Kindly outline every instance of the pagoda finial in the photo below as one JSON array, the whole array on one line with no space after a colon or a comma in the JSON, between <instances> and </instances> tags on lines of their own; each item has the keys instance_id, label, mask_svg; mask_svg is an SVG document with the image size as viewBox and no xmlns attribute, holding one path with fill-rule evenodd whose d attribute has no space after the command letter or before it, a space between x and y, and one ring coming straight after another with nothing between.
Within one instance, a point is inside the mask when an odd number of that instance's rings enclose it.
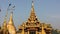
<instances>
[{"instance_id":1,"label":"pagoda finial","mask_svg":"<svg viewBox=\"0 0 60 34\"><path fill-rule=\"evenodd\" d=\"M38 22L38 20L35 14L34 5L34 1L32 0L31 12L30 17L29 16L28 21L29 23L33 23Z\"/></svg>"},{"instance_id":2,"label":"pagoda finial","mask_svg":"<svg viewBox=\"0 0 60 34\"><path fill-rule=\"evenodd\" d=\"M7 17L6 14L4 20L3 24L3 28L6 28L7 26L7 21L6 17Z\"/></svg>"},{"instance_id":3,"label":"pagoda finial","mask_svg":"<svg viewBox=\"0 0 60 34\"><path fill-rule=\"evenodd\" d=\"M7 26L7 19L8 11L6 11L6 14L4 18L3 27L6 28Z\"/></svg>"},{"instance_id":4,"label":"pagoda finial","mask_svg":"<svg viewBox=\"0 0 60 34\"><path fill-rule=\"evenodd\" d=\"M6 17L7 17L5 14L4 23L8 22L7 21Z\"/></svg>"},{"instance_id":5,"label":"pagoda finial","mask_svg":"<svg viewBox=\"0 0 60 34\"><path fill-rule=\"evenodd\" d=\"M11 11L10 17L7 27L10 34L16 34L16 30L13 22L13 11ZM11 28L12 28L12 29L11 30Z\"/></svg>"},{"instance_id":6,"label":"pagoda finial","mask_svg":"<svg viewBox=\"0 0 60 34\"><path fill-rule=\"evenodd\" d=\"M34 1L32 1L32 4L31 11L34 12Z\"/></svg>"},{"instance_id":7,"label":"pagoda finial","mask_svg":"<svg viewBox=\"0 0 60 34\"><path fill-rule=\"evenodd\" d=\"M8 24L13 24L13 12L11 12L9 22Z\"/></svg>"},{"instance_id":8,"label":"pagoda finial","mask_svg":"<svg viewBox=\"0 0 60 34\"><path fill-rule=\"evenodd\" d=\"M32 0L32 7L34 5L34 1Z\"/></svg>"},{"instance_id":9,"label":"pagoda finial","mask_svg":"<svg viewBox=\"0 0 60 34\"><path fill-rule=\"evenodd\" d=\"M34 1L32 0L32 3L31 12L30 16L31 20L34 20L35 16L36 17L34 9Z\"/></svg>"},{"instance_id":10,"label":"pagoda finial","mask_svg":"<svg viewBox=\"0 0 60 34\"><path fill-rule=\"evenodd\" d=\"M8 7L9 10L7 11L11 11L10 16L9 23L8 24L14 25L13 20L13 11L15 7L15 5L13 6L12 7L11 3L9 3L9 9ZM10 2L10 1L9 0L9 2Z\"/></svg>"},{"instance_id":11,"label":"pagoda finial","mask_svg":"<svg viewBox=\"0 0 60 34\"><path fill-rule=\"evenodd\" d=\"M2 28L3 30L3 34L7 34L7 20L6 16L7 18L6 14L5 16Z\"/></svg>"}]
</instances>

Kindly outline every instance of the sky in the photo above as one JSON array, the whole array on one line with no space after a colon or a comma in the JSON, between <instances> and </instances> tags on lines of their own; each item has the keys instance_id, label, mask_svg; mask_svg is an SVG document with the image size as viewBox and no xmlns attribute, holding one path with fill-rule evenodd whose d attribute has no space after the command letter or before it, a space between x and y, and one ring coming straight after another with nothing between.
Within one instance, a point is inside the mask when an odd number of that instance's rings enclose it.
<instances>
[{"instance_id":1,"label":"sky","mask_svg":"<svg viewBox=\"0 0 60 34\"><path fill-rule=\"evenodd\" d=\"M38 18L41 23L51 24L51 26L55 29L60 29L60 0L34 0L34 4L35 12ZM20 25L28 19L30 15L31 9L32 0L9 0L9 1L8 3L8 0L0 0L0 10L1 8L0 17L0 25L2 26L4 20L5 14L6 16L6 11L8 7L9 3L10 3L13 5L15 5L15 10L13 10L13 18L14 24L18 29L19 24ZM10 12L12 11L8 11L8 17L9 15L10 17ZM9 21L9 17L8 18Z\"/></svg>"}]
</instances>

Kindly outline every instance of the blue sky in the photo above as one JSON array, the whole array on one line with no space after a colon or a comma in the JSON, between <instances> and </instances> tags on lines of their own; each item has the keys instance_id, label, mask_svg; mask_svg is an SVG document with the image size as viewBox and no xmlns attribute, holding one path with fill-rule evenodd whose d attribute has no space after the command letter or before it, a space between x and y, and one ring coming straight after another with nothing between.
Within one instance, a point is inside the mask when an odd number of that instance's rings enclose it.
<instances>
[{"instance_id":1,"label":"blue sky","mask_svg":"<svg viewBox=\"0 0 60 34\"><path fill-rule=\"evenodd\" d=\"M51 24L52 26L52 27L56 29L56 28L59 29L60 27L60 0L34 0L34 4L35 12L40 22L47 23L47 24ZM16 6L14 11L12 12L14 13L13 16L14 23L16 27L19 25L20 25L28 19L30 14L31 6L32 0L9 0L11 1L8 3L8 0L0 0L0 7L2 10L0 13L0 25L2 25L4 20L4 17L6 13L6 10L8 6L9 3L12 3L11 4ZM8 16L10 16L10 11L7 13L9 13Z\"/></svg>"}]
</instances>

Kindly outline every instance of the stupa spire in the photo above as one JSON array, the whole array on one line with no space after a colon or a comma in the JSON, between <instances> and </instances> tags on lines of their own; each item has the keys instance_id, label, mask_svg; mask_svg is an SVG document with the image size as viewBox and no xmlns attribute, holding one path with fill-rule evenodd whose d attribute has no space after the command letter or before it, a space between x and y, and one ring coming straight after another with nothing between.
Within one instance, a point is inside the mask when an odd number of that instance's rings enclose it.
<instances>
[{"instance_id":1,"label":"stupa spire","mask_svg":"<svg viewBox=\"0 0 60 34\"><path fill-rule=\"evenodd\" d=\"M31 13L30 17L35 16L34 5L34 1L32 1Z\"/></svg>"},{"instance_id":2,"label":"stupa spire","mask_svg":"<svg viewBox=\"0 0 60 34\"><path fill-rule=\"evenodd\" d=\"M7 30L7 15L5 15L5 16L2 28L3 30L3 34L7 34L8 33Z\"/></svg>"},{"instance_id":3,"label":"stupa spire","mask_svg":"<svg viewBox=\"0 0 60 34\"><path fill-rule=\"evenodd\" d=\"M4 20L3 24L3 28L6 29L7 27L7 21L6 17L7 17L6 14Z\"/></svg>"},{"instance_id":4,"label":"stupa spire","mask_svg":"<svg viewBox=\"0 0 60 34\"><path fill-rule=\"evenodd\" d=\"M8 25L9 24L13 25L13 12L11 12L9 21Z\"/></svg>"},{"instance_id":5,"label":"stupa spire","mask_svg":"<svg viewBox=\"0 0 60 34\"><path fill-rule=\"evenodd\" d=\"M32 0L32 4L31 9L30 17L28 19L28 23L34 23L38 22L38 20L35 14L34 5L34 1Z\"/></svg>"},{"instance_id":6,"label":"stupa spire","mask_svg":"<svg viewBox=\"0 0 60 34\"><path fill-rule=\"evenodd\" d=\"M7 20L6 21L6 17L5 15L4 22L5 24Z\"/></svg>"},{"instance_id":7,"label":"stupa spire","mask_svg":"<svg viewBox=\"0 0 60 34\"><path fill-rule=\"evenodd\" d=\"M31 21L34 21L36 18L34 7L34 1L32 1L31 11L30 18Z\"/></svg>"},{"instance_id":8,"label":"stupa spire","mask_svg":"<svg viewBox=\"0 0 60 34\"><path fill-rule=\"evenodd\" d=\"M10 20L9 18L8 26L7 27L10 34L16 34L16 31L13 20L13 10L10 15Z\"/></svg>"},{"instance_id":9,"label":"stupa spire","mask_svg":"<svg viewBox=\"0 0 60 34\"><path fill-rule=\"evenodd\" d=\"M3 29L6 29L7 27L7 18L8 12L6 10L6 16L5 14L3 25Z\"/></svg>"}]
</instances>

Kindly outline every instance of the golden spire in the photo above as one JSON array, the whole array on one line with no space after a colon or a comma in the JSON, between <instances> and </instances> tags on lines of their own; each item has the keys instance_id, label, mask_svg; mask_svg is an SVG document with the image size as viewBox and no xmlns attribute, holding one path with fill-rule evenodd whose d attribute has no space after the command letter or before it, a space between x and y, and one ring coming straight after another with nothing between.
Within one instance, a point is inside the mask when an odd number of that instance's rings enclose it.
<instances>
[{"instance_id":1,"label":"golden spire","mask_svg":"<svg viewBox=\"0 0 60 34\"><path fill-rule=\"evenodd\" d=\"M6 23L7 21L6 20L6 16L4 20L4 25L8 24Z\"/></svg>"},{"instance_id":2,"label":"golden spire","mask_svg":"<svg viewBox=\"0 0 60 34\"><path fill-rule=\"evenodd\" d=\"M7 23L6 19L7 21L6 17L7 17L6 15L3 23L3 29L6 29L7 25Z\"/></svg>"},{"instance_id":3,"label":"golden spire","mask_svg":"<svg viewBox=\"0 0 60 34\"><path fill-rule=\"evenodd\" d=\"M32 0L32 4L31 11L30 17L33 17L31 16L35 17L34 6L34 2Z\"/></svg>"},{"instance_id":4,"label":"golden spire","mask_svg":"<svg viewBox=\"0 0 60 34\"><path fill-rule=\"evenodd\" d=\"M13 12L11 12L9 21L8 25L9 24L13 25Z\"/></svg>"},{"instance_id":5,"label":"golden spire","mask_svg":"<svg viewBox=\"0 0 60 34\"><path fill-rule=\"evenodd\" d=\"M6 14L4 20L3 27L7 27L7 21L8 11L6 11Z\"/></svg>"},{"instance_id":6,"label":"golden spire","mask_svg":"<svg viewBox=\"0 0 60 34\"><path fill-rule=\"evenodd\" d=\"M4 19L3 26L4 27L6 28L7 26L7 19L8 11L6 11L6 14Z\"/></svg>"},{"instance_id":7,"label":"golden spire","mask_svg":"<svg viewBox=\"0 0 60 34\"><path fill-rule=\"evenodd\" d=\"M5 15L5 16L2 28L3 32L3 34L7 34L7 15Z\"/></svg>"},{"instance_id":8,"label":"golden spire","mask_svg":"<svg viewBox=\"0 0 60 34\"><path fill-rule=\"evenodd\" d=\"M12 10L10 17L7 27L8 30L10 34L16 34L16 30L13 22L13 12Z\"/></svg>"},{"instance_id":9,"label":"golden spire","mask_svg":"<svg viewBox=\"0 0 60 34\"><path fill-rule=\"evenodd\" d=\"M32 1L32 5L31 10L30 19L29 17L28 21L33 23L33 22L37 21L36 15L35 14L34 5L34 1Z\"/></svg>"},{"instance_id":10,"label":"golden spire","mask_svg":"<svg viewBox=\"0 0 60 34\"><path fill-rule=\"evenodd\" d=\"M27 23L39 23L39 22L35 14L34 5L34 1L32 1L32 4L30 16L27 21Z\"/></svg>"}]
</instances>

